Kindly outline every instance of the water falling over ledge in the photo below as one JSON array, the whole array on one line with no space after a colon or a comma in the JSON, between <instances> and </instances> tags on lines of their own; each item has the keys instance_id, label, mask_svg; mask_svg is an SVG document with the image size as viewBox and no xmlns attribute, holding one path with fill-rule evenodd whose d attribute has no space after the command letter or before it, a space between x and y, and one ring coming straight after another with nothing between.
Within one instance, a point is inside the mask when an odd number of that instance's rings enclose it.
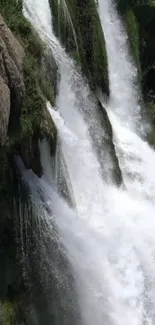
<instances>
[{"instance_id":1,"label":"water falling over ledge","mask_svg":"<svg viewBox=\"0 0 155 325\"><path fill-rule=\"evenodd\" d=\"M67 204L44 178L39 181L47 204L53 208L55 222L74 276L76 292L80 309L81 321L82 325L103 325L103 321L108 325L154 325L155 313L155 284L155 261L155 242L154 237L155 223L154 219L155 191L155 178L153 173L155 158L155 153L139 135L137 128L142 127L138 94L135 85L136 71L129 54L126 34L119 17L111 0L99 0L99 11L105 36L109 62L109 70L111 97L106 108L112 126L116 151L123 177L125 188L118 187L111 180L109 169L110 161L105 147L103 147L103 153L105 172L110 181L108 183L102 176L102 165L96 153L89 131L90 124L95 122L91 119L86 120L83 116L84 110L91 113L94 109L94 102L87 99L88 90L84 83L74 82L77 76L73 61L68 57L53 33L48 2L25 0L30 14L29 18L47 43L50 39L56 61L59 67L60 76L59 93L57 97L57 111L51 110L51 114L56 124L61 142L61 149L69 176L77 209L71 209ZM47 175L47 162L49 158L48 153L44 152L47 159L42 162L43 172ZM49 228L49 216L47 212L46 219ZM77 89L81 96L81 101L77 95ZM56 276L54 268L52 275ZM101 133L97 133L100 139ZM99 125L96 118L96 125Z\"/></svg>"}]
</instances>

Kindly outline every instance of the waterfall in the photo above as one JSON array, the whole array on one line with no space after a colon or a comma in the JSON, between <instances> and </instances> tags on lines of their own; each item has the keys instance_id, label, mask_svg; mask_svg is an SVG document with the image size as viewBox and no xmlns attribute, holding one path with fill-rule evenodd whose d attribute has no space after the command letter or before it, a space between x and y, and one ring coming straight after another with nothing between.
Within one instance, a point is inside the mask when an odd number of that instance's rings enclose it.
<instances>
[{"instance_id":1,"label":"waterfall","mask_svg":"<svg viewBox=\"0 0 155 325\"><path fill-rule=\"evenodd\" d=\"M118 15L115 7L117 2L112 0L105 1L99 0L99 13L105 37L108 57L109 69L110 95L110 102L108 107L109 111L111 107L115 110L115 112L123 123L127 124L127 127L131 127L135 129L140 127L140 107L138 98L137 75L137 70L134 66L133 61L129 53L129 43L125 29Z\"/></svg>"},{"instance_id":2,"label":"waterfall","mask_svg":"<svg viewBox=\"0 0 155 325\"><path fill-rule=\"evenodd\" d=\"M53 177L50 181L50 160L48 148L45 149L44 142L40 143L41 160L44 173L42 178L32 186L41 189L48 209L40 209L39 217L45 219L47 223L47 230L52 238L51 219L57 229L60 242L65 251L65 255L70 264L74 276L76 293L78 298L76 302L80 307L81 317L76 323L86 325L132 325L153 325L155 320L155 241L154 237L155 221L154 217L155 195L155 177L153 173L155 158L154 152L142 138L139 131L141 123L138 91L136 85L136 70L130 57L126 33L111 0L98 0L99 12L105 36L108 56L110 87L111 96L106 108L114 133L114 141L124 181L124 188L118 187L111 181L109 165L111 161L103 146L104 173L107 177L106 181L102 176L102 165L96 153L89 130L92 122L96 139L102 137L99 121L95 112L96 107L93 99L90 95L89 88L84 82L74 66L74 62L68 57L53 33L49 5L47 0L25 0L25 14L34 25L48 46L51 46L60 74L59 90L56 103L57 109L53 109L47 102L47 107L57 127L63 155L65 163L70 180L76 207L69 207L66 201L57 190L57 184L53 185ZM51 269L52 275L60 269ZM70 324L63 320L58 324ZM28 182L31 189L33 182ZM26 179L29 179L29 175L25 174ZM84 118L89 115L88 119Z\"/></svg>"},{"instance_id":3,"label":"waterfall","mask_svg":"<svg viewBox=\"0 0 155 325\"><path fill-rule=\"evenodd\" d=\"M111 96L106 108L113 129L114 139L117 154L122 173L124 177L124 182L128 190L134 195L140 194L153 200L155 192L155 180L153 171L154 159L154 152L142 138L144 136L145 126L141 121L139 101L140 103L140 94L137 85L137 71L130 56L128 40L125 30L119 16L118 16L113 0L105 1L99 0L99 12L105 36L108 56L109 71L110 89Z\"/></svg>"},{"instance_id":4,"label":"waterfall","mask_svg":"<svg viewBox=\"0 0 155 325\"><path fill-rule=\"evenodd\" d=\"M74 288L74 280L70 263L67 257L67 254L57 227L57 223L53 214L55 202L60 202L61 208L65 209L65 204L62 208L61 199L58 201L54 188L52 186L48 187L50 183L50 176L44 185L44 181L40 182L38 178L31 170L27 170L18 156L15 159L21 179L20 187L18 193L17 229L17 236L19 243L19 249L20 263L23 269L23 273L25 288L28 295L28 301L27 306L28 310L25 311L26 324L31 324L40 325L44 324L48 325L53 324L63 324L65 325L80 324L80 317L78 309L77 295ZM52 193L53 201L48 202L48 196L46 192L48 188L48 193ZM42 147L44 152L47 148L43 140ZM46 179L46 172L43 177ZM48 150L46 154L48 158Z\"/></svg>"}]
</instances>

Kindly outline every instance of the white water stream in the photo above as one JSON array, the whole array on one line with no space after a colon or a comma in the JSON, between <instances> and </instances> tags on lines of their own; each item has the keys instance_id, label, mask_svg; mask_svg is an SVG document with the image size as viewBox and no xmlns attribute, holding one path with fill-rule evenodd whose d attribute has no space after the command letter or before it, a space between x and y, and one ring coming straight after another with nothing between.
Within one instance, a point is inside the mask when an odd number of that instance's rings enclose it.
<instances>
[{"instance_id":1,"label":"white water stream","mask_svg":"<svg viewBox=\"0 0 155 325\"><path fill-rule=\"evenodd\" d=\"M128 38L123 25L117 13L115 6L116 1L111 0L105 1L99 0L99 13L102 25L104 32L106 43L109 66L109 71L110 93L111 92L109 110L110 108L120 117L121 121L131 128L135 127L135 129L138 125L140 117L140 107L138 101L138 90L136 86L137 69L134 66L130 55L129 54L129 49Z\"/></svg>"},{"instance_id":2,"label":"white water stream","mask_svg":"<svg viewBox=\"0 0 155 325\"><path fill-rule=\"evenodd\" d=\"M47 44L51 47L60 72L59 93L57 99L58 112L46 104L58 129L63 153L71 183L77 210L73 211L53 189L50 180L50 159L44 140L41 144L41 159L44 171L42 183L47 201L52 207L54 217L74 271L82 318L83 325L154 325L155 321L155 220L155 176L154 172L155 158L155 152L138 135L140 119L140 110L138 102L138 93L135 89L135 83L136 71L130 59L127 43L127 37L114 8L111 0L99 0L99 11L105 35L109 62L109 71L111 98L107 106L108 114L113 128L116 149L124 179L125 189L118 188L114 185L110 185L101 178L100 164L96 156L88 130L95 107L89 96L89 90L76 71L73 61L68 57L53 34L48 0L25 0L25 14L31 21ZM90 110L90 120L86 123L83 117L83 112ZM93 132L98 132L96 127ZM106 170L108 174L108 166Z\"/></svg>"}]
</instances>

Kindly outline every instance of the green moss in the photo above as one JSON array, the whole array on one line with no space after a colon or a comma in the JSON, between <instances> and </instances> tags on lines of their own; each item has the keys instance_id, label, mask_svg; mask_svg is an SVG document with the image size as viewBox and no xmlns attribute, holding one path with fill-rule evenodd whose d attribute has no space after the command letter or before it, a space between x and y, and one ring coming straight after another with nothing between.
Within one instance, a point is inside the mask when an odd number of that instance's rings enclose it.
<instances>
[{"instance_id":1,"label":"green moss","mask_svg":"<svg viewBox=\"0 0 155 325\"><path fill-rule=\"evenodd\" d=\"M16 31L18 30L18 26L20 21L21 21L22 11L22 0L0 0L0 11L8 25L11 29L11 30Z\"/></svg>"},{"instance_id":2,"label":"green moss","mask_svg":"<svg viewBox=\"0 0 155 325\"><path fill-rule=\"evenodd\" d=\"M146 0L142 1L134 0L118 0L119 9L124 16L127 27L131 47L135 61L140 72L141 88L143 93L144 101L144 110L142 107L142 112L144 120L146 119L149 123L150 127L148 134L148 140L151 145L155 147L155 87L155 49L154 44L155 36L154 38L155 22L155 0Z\"/></svg>"},{"instance_id":3,"label":"green moss","mask_svg":"<svg viewBox=\"0 0 155 325\"><path fill-rule=\"evenodd\" d=\"M109 93L109 89L108 70L108 64L106 48L105 39L104 39L101 25L100 21L96 15L92 16L93 23L92 26L93 27L92 34L92 40L93 52L92 61L93 75L94 83L102 89L107 93Z\"/></svg>"},{"instance_id":4,"label":"green moss","mask_svg":"<svg viewBox=\"0 0 155 325\"><path fill-rule=\"evenodd\" d=\"M23 46L25 50L25 57L23 65L23 69L26 92L25 93L25 97L23 100L23 104L21 108L21 135L23 137L28 136L26 137L32 136L35 132L39 130L42 119L44 115L45 106L45 102L46 98L53 106L55 101L54 95L54 91L42 68L42 59L46 51L46 49L43 43L31 25L22 14L22 0L10 0L9 2L6 0L0 0L0 8L3 15L8 25L17 37ZM14 138L21 136L14 132Z\"/></svg>"},{"instance_id":5,"label":"green moss","mask_svg":"<svg viewBox=\"0 0 155 325\"><path fill-rule=\"evenodd\" d=\"M139 42L139 29L135 14L131 8L128 8L126 12L126 18L125 18L127 25L127 29L129 37L131 48L135 62L140 73L140 65Z\"/></svg>"},{"instance_id":6,"label":"green moss","mask_svg":"<svg viewBox=\"0 0 155 325\"><path fill-rule=\"evenodd\" d=\"M32 55L26 55L24 62L24 75L26 90L26 94L23 103L21 114L21 120L22 136L30 136L38 130L39 130L41 122L44 117L44 111L46 110L45 99L51 102L52 105L54 105L54 94L51 87L44 76L42 74L39 64L36 60Z\"/></svg>"},{"instance_id":7,"label":"green moss","mask_svg":"<svg viewBox=\"0 0 155 325\"><path fill-rule=\"evenodd\" d=\"M0 302L0 323L3 325L13 325L15 318L15 312L13 304L9 302Z\"/></svg>"},{"instance_id":8,"label":"green moss","mask_svg":"<svg viewBox=\"0 0 155 325\"><path fill-rule=\"evenodd\" d=\"M155 94L155 83L154 85L155 71L154 67L155 65L155 55L154 40L155 18L155 0L134 1L136 0L118 0L118 5L119 9L124 16L127 26L131 47L135 61L139 70L142 88L145 98L150 91Z\"/></svg>"}]
</instances>

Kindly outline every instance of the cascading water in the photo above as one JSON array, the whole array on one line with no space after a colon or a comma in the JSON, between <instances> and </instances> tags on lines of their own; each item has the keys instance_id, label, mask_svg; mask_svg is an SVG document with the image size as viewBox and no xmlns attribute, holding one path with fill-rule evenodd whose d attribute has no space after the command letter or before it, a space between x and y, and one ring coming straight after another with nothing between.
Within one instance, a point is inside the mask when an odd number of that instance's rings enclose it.
<instances>
[{"instance_id":1,"label":"cascading water","mask_svg":"<svg viewBox=\"0 0 155 325\"><path fill-rule=\"evenodd\" d=\"M63 324L65 325L80 324L80 317L77 299L72 272L61 237L58 232L57 227L53 213L53 208L54 202L57 198L53 189L52 196L54 200L52 204L45 201L48 197L46 191L50 182L49 176L45 187L43 180L41 184L38 178L31 170L27 170L19 157L15 157L16 164L20 177L22 190L18 190L17 219L17 237L20 244L19 249L20 263L23 269L24 282L28 296L29 304L28 309L25 313L26 320L26 324L33 324L38 325ZM49 167L48 171L52 172L52 168ZM44 140L42 146L46 148ZM48 157L48 150L45 155ZM44 177L46 178L46 173Z\"/></svg>"},{"instance_id":2,"label":"cascading water","mask_svg":"<svg viewBox=\"0 0 155 325\"><path fill-rule=\"evenodd\" d=\"M82 324L87 325L132 325L153 325L155 320L155 264L154 260L155 252L155 246L154 231L155 227L154 214L154 201L155 181L152 170L155 159L154 151L138 135L137 128L140 122L140 110L138 102L138 93L135 89L135 81L136 71L131 61L127 48L127 37L111 0L99 0L99 11L105 35L109 62L109 70L111 98L106 108L113 128L116 149L124 179L125 189L118 188L110 182L105 182L101 176L101 164L96 155L89 132L89 123L93 123L95 104L90 100L88 87L82 82L73 64L59 44L52 31L49 5L47 0L25 0L26 14L35 26L43 38L52 48L60 73L59 93L57 97L58 112L47 105L58 130L63 154L70 178L77 211L70 208L67 204L54 190L52 182L47 174L47 167L49 163L48 152L46 154L44 142L40 146L44 175L40 183L47 205L52 208L55 223L68 258L72 267L81 309ZM47 221L52 237L52 229L50 225L50 212L45 210L44 217ZM86 124L84 115L90 109L90 117ZM111 179L109 168L105 167L105 174ZM100 134L96 126L96 139Z\"/></svg>"},{"instance_id":3,"label":"cascading water","mask_svg":"<svg viewBox=\"0 0 155 325\"><path fill-rule=\"evenodd\" d=\"M106 108L113 129L115 145L126 187L132 191L132 194L140 192L140 194L153 199L155 192L155 180L153 171L154 159L154 151L150 148L146 142L141 139L138 134L144 136L145 125L141 122L139 100L139 93L137 87L137 71L129 54L129 48L128 39L121 21L117 14L113 0L105 1L99 0L99 12L105 36L108 56L110 88L111 96Z\"/></svg>"},{"instance_id":4,"label":"cascading water","mask_svg":"<svg viewBox=\"0 0 155 325\"><path fill-rule=\"evenodd\" d=\"M122 122L126 124L130 127L137 127L139 122L140 116L140 108L138 100L137 77L137 69L134 67L133 62L129 54L129 47L127 35L124 28L122 23L116 11L115 5L113 0L103 1L99 0L99 12L102 25L105 37L108 57L109 67L110 96L110 103L108 109L112 108L119 117Z\"/></svg>"}]
</instances>

